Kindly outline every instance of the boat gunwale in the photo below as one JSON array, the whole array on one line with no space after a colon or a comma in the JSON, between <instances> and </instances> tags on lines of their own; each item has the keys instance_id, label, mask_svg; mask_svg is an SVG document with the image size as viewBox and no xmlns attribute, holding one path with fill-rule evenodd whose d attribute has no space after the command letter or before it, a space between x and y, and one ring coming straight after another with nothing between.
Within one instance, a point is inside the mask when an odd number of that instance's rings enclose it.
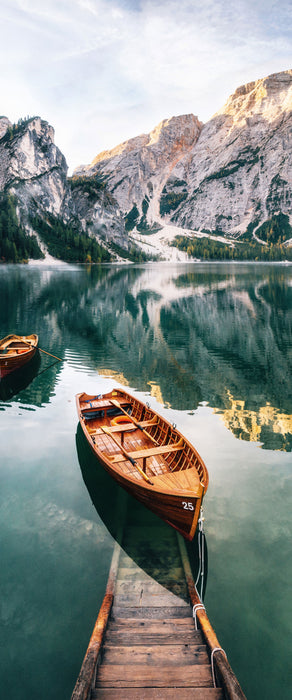
<instances>
[{"instance_id":1,"label":"boat gunwale","mask_svg":"<svg viewBox=\"0 0 292 700\"><path fill-rule=\"evenodd\" d=\"M36 350L38 345L38 335L36 334L25 335L21 336L16 334L9 334L0 340L0 359L11 360L20 357L16 354L10 355L4 353L2 355L1 351L9 349L9 345L14 342L22 343L28 347L23 349L25 352L20 353L23 356ZM12 351L18 349L16 348L11 348Z\"/></svg>"}]
</instances>

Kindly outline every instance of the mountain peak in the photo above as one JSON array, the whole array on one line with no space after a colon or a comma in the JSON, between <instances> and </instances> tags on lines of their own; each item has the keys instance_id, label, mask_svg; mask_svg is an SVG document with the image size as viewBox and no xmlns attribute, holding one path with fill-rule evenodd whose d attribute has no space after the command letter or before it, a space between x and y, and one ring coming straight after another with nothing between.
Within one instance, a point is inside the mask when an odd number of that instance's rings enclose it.
<instances>
[{"instance_id":1,"label":"mountain peak","mask_svg":"<svg viewBox=\"0 0 292 700\"><path fill-rule=\"evenodd\" d=\"M178 139L179 133L181 136L180 141L181 145L192 146L197 137L199 128L199 131L203 125L198 119L198 117L192 114L185 114L187 115L174 116L168 119L163 120L150 132L149 137L148 146L151 146L160 141L169 141L171 142Z\"/></svg>"},{"instance_id":2,"label":"mountain peak","mask_svg":"<svg viewBox=\"0 0 292 700\"><path fill-rule=\"evenodd\" d=\"M189 114L185 115L175 116L163 120L148 134L143 134L123 142L112 149L103 151L96 156L90 164L77 167L72 175L77 176L94 175L96 170L100 168L101 164L106 168L107 162L115 163L115 166L130 155L133 157L135 153L140 153L144 148L156 153L160 152L168 161L172 152L190 148L196 141L203 125L194 114Z\"/></svg>"},{"instance_id":3,"label":"mountain peak","mask_svg":"<svg viewBox=\"0 0 292 700\"><path fill-rule=\"evenodd\" d=\"M134 151L138 150L147 144L147 135L143 134L125 141L111 149L100 152L92 161L90 165L84 166L80 166L74 171L74 175L81 170L85 169L89 170L93 167L101 162L109 160L118 157L122 157Z\"/></svg>"},{"instance_id":4,"label":"mountain peak","mask_svg":"<svg viewBox=\"0 0 292 700\"><path fill-rule=\"evenodd\" d=\"M214 116L226 114L233 117L237 121L241 120L242 115L249 116L253 114L259 114L269 121L273 121L277 116L279 112L288 111L292 110L292 70L285 71L273 74L265 78L248 83L237 88L233 94L228 98L225 104Z\"/></svg>"}]
</instances>

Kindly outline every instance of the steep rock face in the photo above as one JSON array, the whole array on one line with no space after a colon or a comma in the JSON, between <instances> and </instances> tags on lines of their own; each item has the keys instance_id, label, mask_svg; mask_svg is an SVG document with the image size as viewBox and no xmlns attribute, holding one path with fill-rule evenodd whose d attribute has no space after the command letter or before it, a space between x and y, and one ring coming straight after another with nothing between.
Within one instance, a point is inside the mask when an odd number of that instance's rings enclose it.
<instances>
[{"instance_id":1,"label":"steep rock face","mask_svg":"<svg viewBox=\"0 0 292 700\"><path fill-rule=\"evenodd\" d=\"M11 129L12 125L8 118L3 116L1 117L0 118L0 140L4 136L10 126Z\"/></svg>"},{"instance_id":2,"label":"steep rock face","mask_svg":"<svg viewBox=\"0 0 292 700\"><path fill-rule=\"evenodd\" d=\"M5 116L0 121L0 191L8 190L16 197L18 214L21 224L30 231L30 217L37 215L44 218L49 213L67 223L74 222L76 228L99 237L113 239L119 243L124 230L122 217L116 202L97 186L91 187L89 195L86 181L81 186L72 188L71 183L67 178L67 166L66 161L60 150L54 145L54 129L45 121L38 117L20 121L14 126Z\"/></svg>"},{"instance_id":3,"label":"steep rock face","mask_svg":"<svg viewBox=\"0 0 292 700\"><path fill-rule=\"evenodd\" d=\"M270 218L271 214L280 212L292 214L292 71L290 70L249 84L237 89L224 106L202 129L200 136L191 153L179 162L173 171L172 176L187 182L188 195L172 215L173 222L187 228L194 229L221 230L226 233L238 234L246 231L248 224L256 225ZM167 189L171 190L171 182L167 182Z\"/></svg>"},{"instance_id":4,"label":"steep rock face","mask_svg":"<svg viewBox=\"0 0 292 700\"><path fill-rule=\"evenodd\" d=\"M12 125L8 122L0 141L0 190L9 189L17 198L22 218L26 219L31 211L48 211L57 216L60 215L64 194L67 186L66 181L67 169L66 160L54 143L54 130L49 124L37 117Z\"/></svg>"},{"instance_id":5,"label":"steep rock face","mask_svg":"<svg viewBox=\"0 0 292 700\"><path fill-rule=\"evenodd\" d=\"M199 136L202 125L194 115L190 114L162 121L150 134L139 136L123 143L110 151L103 152L95 158L89 166L83 166L76 169L73 177L96 177L106 179L107 187L114 196L124 214L131 212L132 218L132 223L136 223L143 228L151 225L159 220L159 199L165 183L169 178L173 169L178 161L193 148Z\"/></svg>"},{"instance_id":6,"label":"steep rock face","mask_svg":"<svg viewBox=\"0 0 292 700\"><path fill-rule=\"evenodd\" d=\"M128 237L124 231L124 221L123 216L116 201L106 187L101 187L100 183L89 181L85 178L82 182L69 180L67 192L63 202L62 213L64 221L74 221L77 226L84 232L97 238L100 243L114 243L122 247L127 248L128 242Z\"/></svg>"}]
</instances>

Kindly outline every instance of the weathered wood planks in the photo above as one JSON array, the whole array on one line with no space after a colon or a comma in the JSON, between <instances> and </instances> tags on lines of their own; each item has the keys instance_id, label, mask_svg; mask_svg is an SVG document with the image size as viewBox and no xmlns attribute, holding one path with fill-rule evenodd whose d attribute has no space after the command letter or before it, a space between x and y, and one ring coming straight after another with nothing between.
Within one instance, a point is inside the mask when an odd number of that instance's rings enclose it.
<instances>
[{"instance_id":1,"label":"weathered wood planks","mask_svg":"<svg viewBox=\"0 0 292 700\"><path fill-rule=\"evenodd\" d=\"M222 689L212 688L184 688L180 686L173 688L163 688L163 695L161 687L141 688L128 688L125 690L120 688L118 689L108 688L104 689L100 688L98 690L94 689L91 695L91 700L179 700L223 700Z\"/></svg>"},{"instance_id":2,"label":"weathered wood planks","mask_svg":"<svg viewBox=\"0 0 292 700\"><path fill-rule=\"evenodd\" d=\"M155 643L153 634L144 640L144 645L135 635L130 640L125 637L111 636L109 643L105 642L103 649L103 663L106 664L143 664L147 659L147 666L175 665L198 664L208 664L208 657L206 645L200 645L192 644L190 638L185 643L182 639L180 644L173 635L173 644L165 642L163 635L159 635L155 636Z\"/></svg>"},{"instance_id":3,"label":"weathered wood planks","mask_svg":"<svg viewBox=\"0 0 292 700\"><path fill-rule=\"evenodd\" d=\"M175 533L169 528L159 526L138 527L133 523L127 526L124 535L125 546L133 558L121 551L113 606L104 638L100 663L97 669L95 687L92 698L150 698L175 698L178 688L181 699L187 691L188 697L223 700L222 691L213 688L212 674L207 647L200 631L196 631L189 603L186 582ZM147 558L147 572L136 562L143 563ZM202 694L202 690L212 691L207 696ZM157 572L156 578L152 576L153 570Z\"/></svg>"},{"instance_id":4,"label":"weathered wood planks","mask_svg":"<svg viewBox=\"0 0 292 700\"><path fill-rule=\"evenodd\" d=\"M110 687L114 684L116 688L149 687L163 688L176 687L213 687L211 670L209 665L199 665L195 664L187 665L175 665L151 666L146 663L128 666L123 664L102 664L99 668L96 683L96 688L102 687L103 688Z\"/></svg>"},{"instance_id":5,"label":"weathered wood planks","mask_svg":"<svg viewBox=\"0 0 292 700\"><path fill-rule=\"evenodd\" d=\"M218 667L216 658L214 662L225 690L215 687L210 657L210 652L219 642L203 610L203 630L196 630L192 614L192 607L195 588L185 547L178 544L180 540L172 529L165 526L149 524L139 527L135 521L135 508L131 508L122 541L123 548L115 559L114 569L115 574L114 591L111 609L91 677L93 685L87 694L73 694L72 700L151 700L213 700L246 700L237 681L221 651ZM78 685L82 687L82 669Z\"/></svg>"}]
</instances>

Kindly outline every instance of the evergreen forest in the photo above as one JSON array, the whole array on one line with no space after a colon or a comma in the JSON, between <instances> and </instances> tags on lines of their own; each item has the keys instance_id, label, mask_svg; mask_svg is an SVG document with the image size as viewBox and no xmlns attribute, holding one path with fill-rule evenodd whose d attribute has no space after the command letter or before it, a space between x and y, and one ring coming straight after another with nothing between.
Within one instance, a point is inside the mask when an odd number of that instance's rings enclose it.
<instances>
[{"instance_id":1,"label":"evergreen forest","mask_svg":"<svg viewBox=\"0 0 292 700\"><path fill-rule=\"evenodd\" d=\"M16 210L15 198L10 193L0 193L0 261L7 263L20 263L27 262L29 258L36 259L42 259L44 256L38 244L36 236L27 234L23 228L19 225Z\"/></svg>"},{"instance_id":2,"label":"evergreen forest","mask_svg":"<svg viewBox=\"0 0 292 700\"><path fill-rule=\"evenodd\" d=\"M75 228L69 224L65 224L62 220L49 214L46 221L37 216L31 219L32 226L39 236L46 244L49 254L58 259L68 262L95 262L99 263L104 262L109 262L111 258L110 253L97 243L95 238L89 236L84 233L82 234Z\"/></svg>"},{"instance_id":3,"label":"evergreen forest","mask_svg":"<svg viewBox=\"0 0 292 700\"><path fill-rule=\"evenodd\" d=\"M202 260L235 261L268 261L272 262L287 261L292 261L292 247L287 247L280 243L276 244L271 242L267 245L262 245L254 239L249 242L235 242L233 246L207 237L197 238L198 237L191 238L181 235L177 235L172 244L175 247L186 252L190 258Z\"/></svg>"}]
</instances>

